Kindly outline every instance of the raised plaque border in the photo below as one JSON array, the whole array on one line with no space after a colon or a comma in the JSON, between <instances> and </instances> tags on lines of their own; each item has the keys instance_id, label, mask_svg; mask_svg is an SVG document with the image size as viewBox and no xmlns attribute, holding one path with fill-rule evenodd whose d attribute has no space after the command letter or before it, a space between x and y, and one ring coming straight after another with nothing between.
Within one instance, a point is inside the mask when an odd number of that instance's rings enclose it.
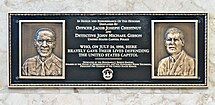
<instances>
[{"instance_id":1,"label":"raised plaque border","mask_svg":"<svg viewBox=\"0 0 215 105\"><path fill-rule=\"evenodd\" d=\"M208 13L8 13L8 31L8 49L9 51L7 57L8 55L8 69L9 73L8 74L9 80L8 87L11 88L44 88L57 87L55 88L62 87L68 87L77 88L77 87L81 88L86 87L84 88L89 87L99 88L97 87L104 88L114 88L118 87L123 88L135 88L133 87L139 88L143 88L141 87L148 88L191 88L197 88L208 87L208 58L208 36ZM12 84L11 79L11 36L11 30L12 32L11 25L11 16L33 16L35 15L46 16L50 16L69 15L153 15L157 16L162 15L184 15L182 16L191 15L204 15L205 17L205 60L205 83L203 84L116 84L118 83L114 84Z\"/></svg>"}]
</instances>

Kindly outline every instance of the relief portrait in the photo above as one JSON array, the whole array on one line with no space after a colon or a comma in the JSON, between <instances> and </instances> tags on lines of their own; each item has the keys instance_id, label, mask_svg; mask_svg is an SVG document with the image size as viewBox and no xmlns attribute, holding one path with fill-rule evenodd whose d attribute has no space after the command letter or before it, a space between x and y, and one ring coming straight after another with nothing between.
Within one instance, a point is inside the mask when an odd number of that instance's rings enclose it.
<instances>
[{"instance_id":1,"label":"relief portrait","mask_svg":"<svg viewBox=\"0 0 215 105\"><path fill-rule=\"evenodd\" d=\"M64 54L63 56L64 50L64 46L63 42L64 34L64 23L63 21L33 20L29 21L21 20L20 23L20 37L21 37L20 41L21 45L20 54L20 69L19 74L20 78L27 79L64 79L65 77L65 68L63 64L64 64Z\"/></svg>"},{"instance_id":2,"label":"relief portrait","mask_svg":"<svg viewBox=\"0 0 215 105\"><path fill-rule=\"evenodd\" d=\"M184 36L183 32L179 28L173 27L172 27L166 30L165 37L164 42L165 40L165 45L166 49L169 54L169 56L164 58L159 62L158 71L158 76L192 76L194 75L195 63L194 58L187 54L186 51L183 50L183 48L186 44L184 40Z\"/></svg>"},{"instance_id":3,"label":"relief portrait","mask_svg":"<svg viewBox=\"0 0 215 105\"><path fill-rule=\"evenodd\" d=\"M56 37L55 32L48 28L41 28L37 30L33 38L34 40L34 44L35 48L37 51L38 55L28 58L24 63L22 67L22 75L27 76L55 76L62 75L62 60L53 53L53 51L55 47L56 41Z\"/></svg>"},{"instance_id":4,"label":"relief portrait","mask_svg":"<svg viewBox=\"0 0 215 105\"><path fill-rule=\"evenodd\" d=\"M185 21L181 20L156 20L151 23L155 26L153 26L153 36L152 40L153 44L153 67L152 76L153 78L162 79L167 79L165 78L173 79L177 79L182 78L186 79L191 78L197 78L198 68L196 58L198 58L197 45L198 47L197 41L198 33L197 29L198 25L197 26L198 22L194 20L188 20Z\"/></svg>"}]
</instances>

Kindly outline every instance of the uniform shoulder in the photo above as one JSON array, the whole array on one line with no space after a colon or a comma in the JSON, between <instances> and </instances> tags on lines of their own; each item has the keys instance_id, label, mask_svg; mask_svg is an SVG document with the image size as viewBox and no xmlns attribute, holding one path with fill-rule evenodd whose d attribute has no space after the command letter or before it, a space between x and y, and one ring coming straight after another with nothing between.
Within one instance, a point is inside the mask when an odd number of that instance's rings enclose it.
<instances>
[{"instance_id":1,"label":"uniform shoulder","mask_svg":"<svg viewBox=\"0 0 215 105\"><path fill-rule=\"evenodd\" d=\"M62 59L61 59L57 56L53 54L53 57L54 61L58 62L62 62Z\"/></svg>"},{"instance_id":2,"label":"uniform shoulder","mask_svg":"<svg viewBox=\"0 0 215 105\"><path fill-rule=\"evenodd\" d=\"M25 63L32 62L36 62L37 60L37 56L33 56L35 57L31 57L26 60Z\"/></svg>"},{"instance_id":3,"label":"uniform shoulder","mask_svg":"<svg viewBox=\"0 0 215 105\"><path fill-rule=\"evenodd\" d=\"M57 56L53 54L53 63L57 64L60 68L62 64L62 59L61 59Z\"/></svg>"}]
</instances>

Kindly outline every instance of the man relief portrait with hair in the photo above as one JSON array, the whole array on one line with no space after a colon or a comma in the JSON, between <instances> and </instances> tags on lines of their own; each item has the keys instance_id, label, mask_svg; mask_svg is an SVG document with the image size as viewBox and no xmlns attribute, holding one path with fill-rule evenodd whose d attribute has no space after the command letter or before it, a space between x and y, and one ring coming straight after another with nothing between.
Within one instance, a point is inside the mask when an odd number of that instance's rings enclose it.
<instances>
[{"instance_id":1,"label":"man relief portrait with hair","mask_svg":"<svg viewBox=\"0 0 215 105\"><path fill-rule=\"evenodd\" d=\"M56 37L55 32L48 28L41 28L37 30L34 36L34 45L37 51L38 55L32 57L27 59L24 63L22 67L22 75L25 76L61 76L62 74L62 60L53 53L53 51L55 47L56 41Z\"/></svg>"},{"instance_id":2,"label":"man relief portrait with hair","mask_svg":"<svg viewBox=\"0 0 215 105\"><path fill-rule=\"evenodd\" d=\"M183 31L177 28L173 27L168 29L167 30L165 34L165 45L166 49L170 56L167 57L162 59L159 63L158 70L158 76L194 76L195 72L195 63L194 58L193 58L186 53L183 49L184 45L185 46L184 36Z\"/></svg>"}]
</instances>

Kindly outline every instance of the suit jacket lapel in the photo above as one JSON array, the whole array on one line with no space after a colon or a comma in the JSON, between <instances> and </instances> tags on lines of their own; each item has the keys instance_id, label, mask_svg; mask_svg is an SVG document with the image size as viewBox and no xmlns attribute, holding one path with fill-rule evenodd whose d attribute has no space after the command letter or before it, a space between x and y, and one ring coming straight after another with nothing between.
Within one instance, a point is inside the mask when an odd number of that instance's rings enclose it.
<instances>
[{"instance_id":1,"label":"suit jacket lapel","mask_svg":"<svg viewBox=\"0 0 215 105\"><path fill-rule=\"evenodd\" d=\"M175 70L181 70L178 68L181 67L183 65L183 60L185 56L185 55L184 51L182 51L178 58L176 60L173 66L170 71L170 75L176 75L178 74L175 72L180 72ZM180 66L180 65L181 65L181 66Z\"/></svg>"}]
</instances>

